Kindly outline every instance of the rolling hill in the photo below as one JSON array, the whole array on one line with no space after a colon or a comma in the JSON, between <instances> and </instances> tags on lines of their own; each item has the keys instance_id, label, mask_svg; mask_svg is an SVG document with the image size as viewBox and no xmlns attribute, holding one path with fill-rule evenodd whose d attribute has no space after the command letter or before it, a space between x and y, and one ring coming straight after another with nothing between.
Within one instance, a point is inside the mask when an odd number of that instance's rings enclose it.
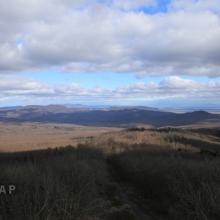
<instances>
[{"instance_id":1,"label":"rolling hill","mask_svg":"<svg viewBox=\"0 0 220 220\"><path fill-rule=\"evenodd\" d=\"M213 114L203 111L197 111L185 113L179 113L167 112L154 109L138 107L132 108L110 108L90 109L85 107L75 108L68 108L64 106L58 105L52 105L48 106L30 106L14 108L8 108L0 109L0 122L39 122L62 123L68 123L81 125L125 127L132 126L140 124L144 124L149 125L156 127L171 126L181 126L195 124L205 122L210 123L214 122L220 124L220 114Z\"/></svg>"}]
</instances>

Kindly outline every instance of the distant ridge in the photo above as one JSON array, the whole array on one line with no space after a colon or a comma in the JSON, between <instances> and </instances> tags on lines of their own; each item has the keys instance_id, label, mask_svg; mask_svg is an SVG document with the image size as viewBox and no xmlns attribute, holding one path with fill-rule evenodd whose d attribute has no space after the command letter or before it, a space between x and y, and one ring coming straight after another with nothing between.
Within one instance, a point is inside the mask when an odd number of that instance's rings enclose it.
<instances>
[{"instance_id":1,"label":"distant ridge","mask_svg":"<svg viewBox=\"0 0 220 220\"><path fill-rule=\"evenodd\" d=\"M140 124L145 124L150 125L155 127L168 126L179 126L197 123L212 121L216 121L220 123L220 115L216 114L212 114L205 111L197 111L185 113L179 113L167 112L152 108L144 107L102 107L95 109L87 107L81 106L75 107L68 107L61 105L53 105L43 106L33 105L31 106L7 108L0 108L0 121L5 122L39 122L62 123L68 123L81 125L102 126L110 126L125 127L132 126Z\"/></svg>"}]
</instances>

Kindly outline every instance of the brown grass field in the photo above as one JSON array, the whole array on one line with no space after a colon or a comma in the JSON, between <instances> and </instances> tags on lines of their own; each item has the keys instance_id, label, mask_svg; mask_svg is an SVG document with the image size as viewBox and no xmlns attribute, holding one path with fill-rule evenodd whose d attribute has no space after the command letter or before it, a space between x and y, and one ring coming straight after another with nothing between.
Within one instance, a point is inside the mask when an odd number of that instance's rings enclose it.
<instances>
[{"instance_id":1,"label":"brown grass field","mask_svg":"<svg viewBox=\"0 0 220 220\"><path fill-rule=\"evenodd\" d=\"M7 152L28 151L32 150L59 147L70 145L74 146L84 143L91 138L107 132L116 131L121 130L117 128L97 127L93 127L81 126L66 124L37 123L0 123L0 152Z\"/></svg>"},{"instance_id":2,"label":"brown grass field","mask_svg":"<svg viewBox=\"0 0 220 220\"><path fill-rule=\"evenodd\" d=\"M106 133L100 134L100 135L87 140L86 144L95 148L101 149L108 153L116 152L117 153L123 152L129 150L139 149L143 149L149 151L174 150L180 150L193 152L197 152L201 150L219 151L220 150L219 146L220 138L214 136L210 133L205 133L199 132L199 129L191 128L174 128L170 130L169 128L165 128L161 129L145 129L142 131L138 130L126 129L119 131L114 131ZM208 128L207 131L212 131L218 128Z\"/></svg>"},{"instance_id":3,"label":"brown grass field","mask_svg":"<svg viewBox=\"0 0 220 220\"><path fill-rule=\"evenodd\" d=\"M103 149L106 151L122 151L126 148L131 148L128 146L134 146L135 148L142 145L153 145L162 146L159 148L180 149L189 149L194 151L195 147L187 143L183 142L183 140L173 141L173 139L185 138L186 140L205 141L209 143L216 143L216 139L211 136L199 134L196 132L192 133L190 129L196 129L204 126L185 126L179 128L175 131L169 132L159 132L146 126L145 125L146 130L142 132L136 131L130 131L121 128L105 127L101 127L83 126L67 124L43 123L0 123L0 152L13 152L37 150L51 148L64 147L68 145L76 146L80 144L86 144ZM215 126L205 126L203 128L218 127L214 125Z\"/></svg>"}]
</instances>

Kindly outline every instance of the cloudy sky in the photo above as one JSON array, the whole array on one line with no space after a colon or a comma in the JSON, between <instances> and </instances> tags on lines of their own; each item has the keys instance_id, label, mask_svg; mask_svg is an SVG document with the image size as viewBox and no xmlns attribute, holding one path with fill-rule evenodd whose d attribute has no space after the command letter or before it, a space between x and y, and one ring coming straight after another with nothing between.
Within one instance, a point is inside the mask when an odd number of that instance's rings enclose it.
<instances>
[{"instance_id":1,"label":"cloudy sky","mask_svg":"<svg viewBox=\"0 0 220 220\"><path fill-rule=\"evenodd\" d=\"M0 0L0 106L36 104L54 104L75 103L94 105L98 104L117 105L146 105L164 107L182 107L186 106L199 107L220 106L220 0L46 0Z\"/></svg>"}]
</instances>

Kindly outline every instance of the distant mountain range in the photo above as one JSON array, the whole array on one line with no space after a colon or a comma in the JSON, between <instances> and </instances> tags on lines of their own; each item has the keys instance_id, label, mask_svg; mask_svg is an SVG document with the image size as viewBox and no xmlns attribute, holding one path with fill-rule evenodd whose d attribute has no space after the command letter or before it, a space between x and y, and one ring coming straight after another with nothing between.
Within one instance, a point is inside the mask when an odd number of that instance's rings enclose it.
<instances>
[{"instance_id":1,"label":"distant mountain range","mask_svg":"<svg viewBox=\"0 0 220 220\"><path fill-rule=\"evenodd\" d=\"M125 127L138 125L143 124L151 125L155 127L170 126L179 126L198 123L205 122L216 122L220 124L220 114L213 114L203 111L197 111L185 113L176 113L164 111L154 108L140 106L136 107L124 107L100 106L94 107L79 105L76 106L72 105L67 106L61 105L36 106L32 105L23 107L22 106L12 107L8 107L0 108L0 122L37 122L60 123L68 123L81 125L102 126L108 126Z\"/></svg>"}]
</instances>

